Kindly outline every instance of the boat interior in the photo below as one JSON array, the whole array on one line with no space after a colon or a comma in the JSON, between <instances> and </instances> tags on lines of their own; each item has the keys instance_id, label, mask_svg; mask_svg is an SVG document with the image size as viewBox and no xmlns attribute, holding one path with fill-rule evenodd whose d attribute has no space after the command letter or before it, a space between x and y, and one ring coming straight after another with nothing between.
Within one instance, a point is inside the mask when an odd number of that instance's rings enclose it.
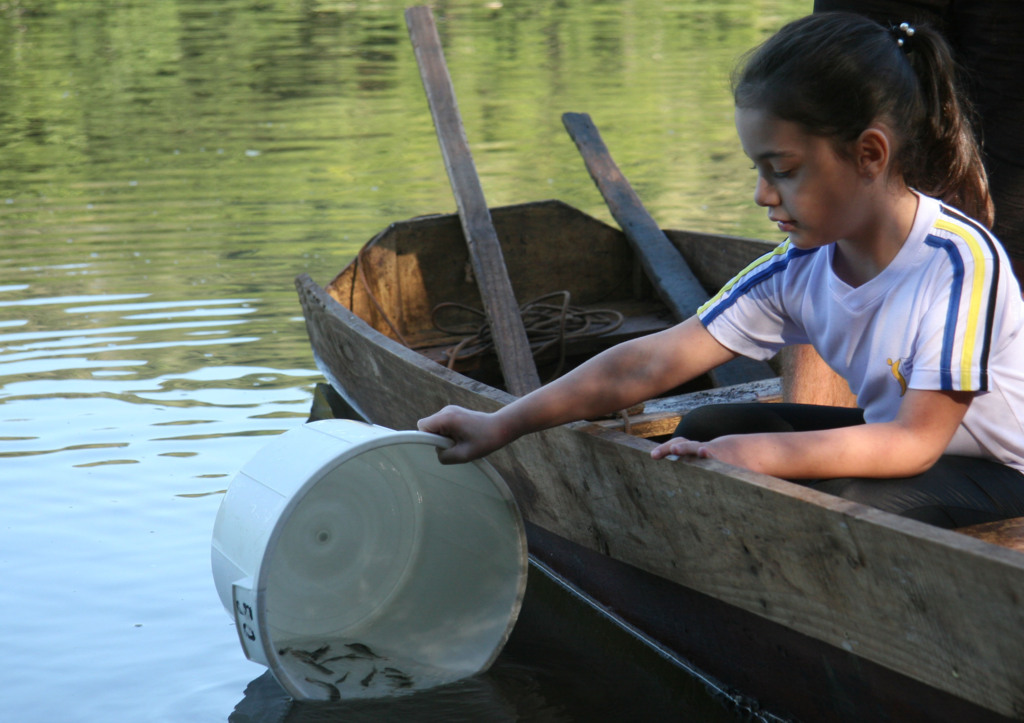
<instances>
[{"instance_id":1,"label":"boat interior","mask_svg":"<svg viewBox=\"0 0 1024 723\"><path fill-rule=\"evenodd\" d=\"M493 209L492 216L542 382L550 381L612 345L671 327L675 322L668 308L657 296L622 231L558 201L545 201ZM326 288L333 298L379 331L423 355L477 381L503 389L501 370L489 339L486 318L458 215L434 215L394 223L375 237ZM670 433L680 414L667 412L668 402L655 402L660 411L635 409L600 423L645 437ZM736 270L765 249L762 243L736 240L745 244L736 259L730 259L730 249L714 248L705 261L703 284L720 285ZM712 390L711 380L703 377L668 393L667 398ZM770 402L778 396L777 382L740 393L745 397ZM719 237L706 236L705 244L714 244ZM716 270L725 263L732 271Z\"/></svg>"}]
</instances>

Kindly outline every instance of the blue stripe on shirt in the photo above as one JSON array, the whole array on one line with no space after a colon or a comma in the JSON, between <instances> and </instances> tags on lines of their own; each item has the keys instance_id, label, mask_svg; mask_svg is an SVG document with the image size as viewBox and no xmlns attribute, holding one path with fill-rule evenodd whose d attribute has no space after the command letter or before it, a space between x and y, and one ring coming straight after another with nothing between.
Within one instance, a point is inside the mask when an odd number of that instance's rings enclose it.
<instances>
[{"instance_id":1,"label":"blue stripe on shirt","mask_svg":"<svg viewBox=\"0 0 1024 723\"><path fill-rule=\"evenodd\" d=\"M781 256L776 251L766 254L756 261L746 270L732 280L707 304L697 311L705 327L753 288L786 269L792 260L819 251L820 247L812 249L801 249L791 246Z\"/></svg>"},{"instance_id":2,"label":"blue stripe on shirt","mask_svg":"<svg viewBox=\"0 0 1024 723\"><path fill-rule=\"evenodd\" d=\"M954 391L952 376L953 362L953 348L956 337L956 329L962 292L964 275L964 263L956 244L951 240L932 235L929 235L924 242L930 246L944 250L949 258L953 272L953 279L946 316L943 337L940 364L940 390Z\"/></svg>"},{"instance_id":3,"label":"blue stripe on shirt","mask_svg":"<svg viewBox=\"0 0 1024 723\"><path fill-rule=\"evenodd\" d=\"M1000 257L996 247L998 243L990 231L973 219L944 204L941 208L942 214L957 220L973 229L976 233L985 243L990 251L990 261L993 267L989 285L984 336L980 364L980 391L988 391L988 363L991 347L998 294L1000 271Z\"/></svg>"}]
</instances>

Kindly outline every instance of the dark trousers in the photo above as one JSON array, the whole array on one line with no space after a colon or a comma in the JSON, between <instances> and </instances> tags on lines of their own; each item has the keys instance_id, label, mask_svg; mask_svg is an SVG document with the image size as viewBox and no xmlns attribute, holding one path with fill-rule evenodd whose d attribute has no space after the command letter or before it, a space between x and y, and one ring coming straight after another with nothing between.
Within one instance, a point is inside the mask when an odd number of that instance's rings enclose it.
<instances>
[{"instance_id":1,"label":"dark trousers","mask_svg":"<svg viewBox=\"0 0 1024 723\"><path fill-rule=\"evenodd\" d=\"M947 528L961 527L1024 515L1024 474L1008 466L988 460L946 454L927 472L913 477L888 479L846 478L819 480L794 480L805 486L903 516ZM814 405L753 403L712 405L695 410L684 417L674 434L695 441L706 441L729 434L806 431L844 427L864 423L862 410Z\"/></svg>"}]
</instances>

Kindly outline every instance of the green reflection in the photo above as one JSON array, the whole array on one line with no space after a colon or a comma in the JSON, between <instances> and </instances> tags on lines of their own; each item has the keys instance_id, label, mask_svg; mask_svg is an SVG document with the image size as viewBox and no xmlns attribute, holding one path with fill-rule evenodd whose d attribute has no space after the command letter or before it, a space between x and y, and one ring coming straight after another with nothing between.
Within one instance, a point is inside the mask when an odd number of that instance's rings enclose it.
<instances>
[{"instance_id":1,"label":"green reflection","mask_svg":"<svg viewBox=\"0 0 1024 723\"><path fill-rule=\"evenodd\" d=\"M297 0L127 0L112 2L6 0L0 8L0 250L23 297L147 293L153 303L223 298L251 298L253 312L237 334L288 346L254 353L256 363L291 365L308 355L290 280L300 270L326 282L365 240L394 219L454 209L402 14L406 3ZM608 215L559 119L564 111L589 112L648 208L663 225L762 236L772 231L749 199L752 180L734 133L727 78L738 56L781 23L808 10L809 2L533 1L504 3L439 2L434 7L466 128L488 199L494 206L556 196L607 220ZM45 309L25 306L17 322L46 329ZM182 347L180 363L220 363L219 350L202 357ZM78 327L98 326L104 313L93 310L68 323Z\"/></svg>"}]
</instances>

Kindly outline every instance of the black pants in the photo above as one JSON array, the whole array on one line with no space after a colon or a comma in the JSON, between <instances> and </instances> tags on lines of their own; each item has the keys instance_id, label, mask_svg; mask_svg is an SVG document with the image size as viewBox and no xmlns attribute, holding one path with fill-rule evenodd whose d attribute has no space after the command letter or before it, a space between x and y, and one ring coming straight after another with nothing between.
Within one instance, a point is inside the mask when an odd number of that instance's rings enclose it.
<instances>
[{"instance_id":1,"label":"black pants","mask_svg":"<svg viewBox=\"0 0 1024 723\"><path fill-rule=\"evenodd\" d=\"M947 528L961 527L1013 517L1024 516L1024 474L1008 466L984 459L945 455L927 472L913 477L888 479L846 478L819 480L795 480L805 486L916 520ZM695 410L684 417L674 434L695 441L706 441L729 434L806 431L844 427L864 423L862 410L812 405L751 403L712 405Z\"/></svg>"}]
</instances>

